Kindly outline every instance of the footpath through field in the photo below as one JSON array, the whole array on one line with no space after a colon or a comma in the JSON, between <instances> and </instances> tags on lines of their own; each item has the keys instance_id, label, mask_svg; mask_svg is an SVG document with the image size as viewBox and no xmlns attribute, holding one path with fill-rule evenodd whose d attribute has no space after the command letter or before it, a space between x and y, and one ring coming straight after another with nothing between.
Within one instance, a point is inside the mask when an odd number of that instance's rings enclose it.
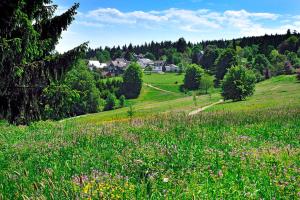
<instances>
[{"instance_id":1,"label":"footpath through field","mask_svg":"<svg viewBox=\"0 0 300 200\"><path fill-rule=\"evenodd\" d=\"M195 115L213 106L224 102L222 99L220 100L219 101L204 107L200 108L189 113L188 115L191 116Z\"/></svg>"},{"instance_id":2,"label":"footpath through field","mask_svg":"<svg viewBox=\"0 0 300 200\"><path fill-rule=\"evenodd\" d=\"M144 83L145 85L156 90L158 90L164 92L174 94L178 94L176 92L165 90L154 86L150 84Z\"/></svg>"}]
</instances>

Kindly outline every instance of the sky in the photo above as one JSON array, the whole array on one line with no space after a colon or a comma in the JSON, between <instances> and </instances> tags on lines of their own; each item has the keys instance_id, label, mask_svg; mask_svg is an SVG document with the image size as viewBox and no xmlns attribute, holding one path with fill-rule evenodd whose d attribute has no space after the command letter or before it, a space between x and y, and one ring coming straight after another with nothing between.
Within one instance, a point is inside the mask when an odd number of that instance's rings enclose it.
<instances>
[{"instance_id":1,"label":"sky","mask_svg":"<svg viewBox=\"0 0 300 200\"><path fill-rule=\"evenodd\" d=\"M120 46L131 43L135 45L153 41L163 41L167 40L175 41L183 36L187 41L196 42L204 40L221 39L229 39L248 36L281 33L285 33L288 29L300 31L300 0L53 0L54 4L59 5L55 15L63 13L76 2L80 2L80 7L74 21L67 31L63 32L62 38L56 48L60 52L64 52L88 41L91 48L103 47L107 46L111 47L120 45Z\"/></svg>"}]
</instances>

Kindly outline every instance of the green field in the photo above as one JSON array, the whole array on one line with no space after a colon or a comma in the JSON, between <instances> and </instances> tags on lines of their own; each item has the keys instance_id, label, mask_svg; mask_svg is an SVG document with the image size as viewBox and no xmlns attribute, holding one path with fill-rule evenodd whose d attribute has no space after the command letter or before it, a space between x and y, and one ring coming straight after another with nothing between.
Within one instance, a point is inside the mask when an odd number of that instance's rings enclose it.
<instances>
[{"instance_id":1,"label":"green field","mask_svg":"<svg viewBox=\"0 0 300 200\"><path fill-rule=\"evenodd\" d=\"M219 100L221 95L215 94L198 97L198 107L193 105L192 98L181 94L166 93L144 86L142 96L133 102L137 113L132 121L126 121L127 108L85 116L60 122L38 122L28 126L12 126L4 122L0 123L0 199L299 199L300 195L300 93L300 84L294 76L279 76L258 84L254 95L245 101L237 102L227 102L210 108L195 116L187 116L187 112ZM147 95L156 96L167 95L168 100L160 99L148 99ZM157 78L153 85L161 80L156 74ZM156 87L167 83L159 82ZM101 123L106 121L114 121L114 123Z\"/></svg>"},{"instance_id":2,"label":"green field","mask_svg":"<svg viewBox=\"0 0 300 200\"><path fill-rule=\"evenodd\" d=\"M153 74L145 74L143 78L144 82L160 88L165 90L174 92L179 93L180 93L180 85L183 84L184 76L184 74L170 73L161 74L155 73L151 73Z\"/></svg>"},{"instance_id":3,"label":"green field","mask_svg":"<svg viewBox=\"0 0 300 200\"><path fill-rule=\"evenodd\" d=\"M144 84L139 98L127 101L127 105L132 104L134 109L136 118L145 117L162 113L174 112L187 111L191 111L200 107L205 106L217 101L221 98L219 93L215 93L210 96L206 95L199 96L197 99L197 106L195 106L192 97L179 91L179 87L183 82L183 75L178 75L174 73L158 74L154 73L150 75L144 75ZM104 123L110 121L121 121L129 119L127 115L128 108L126 107L120 109L82 116L78 117L75 119L77 123L85 123L99 124ZM145 84L151 84L151 85L167 91L161 91L150 87ZM178 84L174 84L177 80Z\"/></svg>"}]
</instances>

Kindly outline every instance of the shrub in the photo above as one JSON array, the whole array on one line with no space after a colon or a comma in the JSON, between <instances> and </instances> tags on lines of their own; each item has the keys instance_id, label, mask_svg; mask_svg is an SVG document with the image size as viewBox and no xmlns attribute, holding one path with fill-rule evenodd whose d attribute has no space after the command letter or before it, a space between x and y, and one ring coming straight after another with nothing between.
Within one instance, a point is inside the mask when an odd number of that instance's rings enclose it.
<instances>
[{"instance_id":1,"label":"shrub","mask_svg":"<svg viewBox=\"0 0 300 200\"><path fill-rule=\"evenodd\" d=\"M120 107L124 107L125 105L125 99L126 99L124 95L121 95L119 100L120 102Z\"/></svg>"},{"instance_id":2,"label":"shrub","mask_svg":"<svg viewBox=\"0 0 300 200\"><path fill-rule=\"evenodd\" d=\"M229 70L225 76L222 85L222 95L225 101L226 100L231 99L235 101L244 99L248 96L251 96L253 93L255 88L255 84L256 80L254 72L242 66L237 66L229 69Z\"/></svg>"},{"instance_id":3,"label":"shrub","mask_svg":"<svg viewBox=\"0 0 300 200\"><path fill-rule=\"evenodd\" d=\"M237 57L236 53L233 49L229 48L227 48L221 53L215 62L216 68L216 83L219 84L220 80L221 80L225 77L224 76L230 67L233 66L237 64Z\"/></svg>"},{"instance_id":4,"label":"shrub","mask_svg":"<svg viewBox=\"0 0 300 200\"><path fill-rule=\"evenodd\" d=\"M300 69L297 69L296 74L297 74L297 78L300 82Z\"/></svg>"},{"instance_id":5,"label":"shrub","mask_svg":"<svg viewBox=\"0 0 300 200\"><path fill-rule=\"evenodd\" d=\"M72 90L76 90L80 94L80 98L78 103L74 106L74 110L76 116L81 114L98 112L99 102L100 98L100 93L96 86L96 82L92 73L87 67L86 63L82 60L80 60L74 67L71 71L67 73L64 83L69 86Z\"/></svg>"},{"instance_id":6,"label":"shrub","mask_svg":"<svg viewBox=\"0 0 300 200\"><path fill-rule=\"evenodd\" d=\"M200 66L195 64L192 64L187 67L184 80L184 87L187 89L191 90L195 90L199 89L201 78L204 73L204 71Z\"/></svg>"},{"instance_id":7,"label":"shrub","mask_svg":"<svg viewBox=\"0 0 300 200\"><path fill-rule=\"evenodd\" d=\"M125 71L123 78L122 93L127 99L137 98L139 96L142 86L142 81L143 83L142 76L143 74L140 66L136 63L131 63Z\"/></svg>"},{"instance_id":8,"label":"shrub","mask_svg":"<svg viewBox=\"0 0 300 200\"><path fill-rule=\"evenodd\" d=\"M115 108L116 104L116 99L115 95L114 95L110 93L107 97L106 100L105 110L107 111L108 110L113 110Z\"/></svg>"},{"instance_id":9,"label":"shrub","mask_svg":"<svg viewBox=\"0 0 300 200\"><path fill-rule=\"evenodd\" d=\"M284 72L286 75L290 75L294 73L294 70L290 62L288 61L287 61L284 66Z\"/></svg>"},{"instance_id":10,"label":"shrub","mask_svg":"<svg viewBox=\"0 0 300 200\"><path fill-rule=\"evenodd\" d=\"M72 90L71 88L64 84L55 83L51 83L50 85L43 90L43 100L45 104L45 106L43 114L43 118L46 119L52 119L57 120L75 115L74 109L75 105L79 102L80 98L80 93L76 90Z\"/></svg>"},{"instance_id":11,"label":"shrub","mask_svg":"<svg viewBox=\"0 0 300 200\"><path fill-rule=\"evenodd\" d=\"M213 77L207 74L205 74L201 79L200 84L200 88L205 91L205 94L208 94L208 90L212 87L213 87L213 83L214 79Z\"/></svg>"}]
</instances>

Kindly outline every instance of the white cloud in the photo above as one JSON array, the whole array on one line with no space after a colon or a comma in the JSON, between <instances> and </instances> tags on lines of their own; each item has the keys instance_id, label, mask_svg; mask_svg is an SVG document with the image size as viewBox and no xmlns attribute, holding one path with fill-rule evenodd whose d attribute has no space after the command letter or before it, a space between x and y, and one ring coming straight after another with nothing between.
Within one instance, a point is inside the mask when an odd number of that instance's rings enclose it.
<instances>
[{"instance_id":1,"label":"white cloud","mask_svg":"<svg viewBox=\"0 0 300 200\"><path fill-rule=\"evenodd\" d=\"M242 33L252 29L258 29L263 31L263 21L275 21L281 16L273 13L263 13L249 12L245 10L230 10L222 12L215 12L207 9L195 10L191 10L171 8L166 10L158 11L141 11L123 12L114 8L98 8L100 9L92 10L85 15L86 21L91 21L88 23L86 22L82 25L93 25L96 27L101 27L105 25L121 24L145 27L172 28L177 28L189 32L204 32L208 30L215 30L227 28L233 28L237 29ZM97 25L99 22L101 26Z\"/></svg>"},{"instance_id":2,"label":"white cloud","mask_svg":"<svg viewBox=\"0 0 300 200\"><path fill-rule=\"evenodd\" d=\"M76 18L73 29L77 34L64 33L62 42L57 46L60 51L76 46L85 41L91 41L91 45L98 46L99 44L106 45L121 45L127 43L143 43L146 41L159 40L174 40L182 36L191 41L196 41L210 39L229 39L246 36L254 36L268 34L285 33L287 29L296 30L300 31L300 15L296 16L286 15L279 15L275 13L259 12L251 12L244 10L229 10L222 12L215 11L206 9L194 10L171 8L164 10L140 11L123 12L115 8L100 8L84 13L80 13Z\"/></svg>"}]
</instances>

